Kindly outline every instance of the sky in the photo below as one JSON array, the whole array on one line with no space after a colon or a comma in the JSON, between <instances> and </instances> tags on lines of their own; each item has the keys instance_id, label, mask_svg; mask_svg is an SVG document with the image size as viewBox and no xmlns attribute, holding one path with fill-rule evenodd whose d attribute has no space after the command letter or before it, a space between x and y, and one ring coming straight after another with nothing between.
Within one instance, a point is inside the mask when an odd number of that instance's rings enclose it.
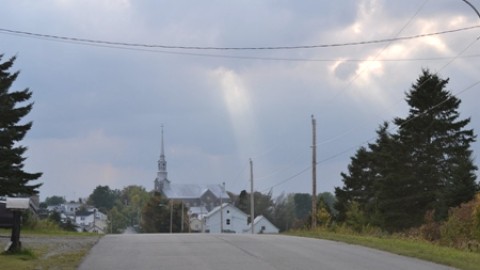
<instances>
[{"instance_id":1,"label":"sky","mask_svg":"<svg viewBox=\"0 0 480 270\"><path fill-rule=\"evenodd\" d=\"M33 121L33 126L21 144L27 146L25 170L29 172L43 172L40 199L55 195L71 200L88 197L97 185L106 185L115 190L130 185L140 185L151 191L157 173L163 125L168 177L171 182L182 184L225 184L227 190L236 193L250 189L250 158L253 165L254 190L266 193L271 191L274 196L291 193L312 193L312 115L316 118L317 192L331 192L342 183L340 173L345 172L355 151L375 139L375 131L383 122L408 115L405 95L424 68L450 80L447 88L462 101L459 109L462 118L472 117L469 127L479 132L480 68L480 28L464 29L480 25L480 19L474 10L462 0L345 0L341 1L235 0L228 1L66 0L4 0L0 12L0 54L4 54L2 61L17 56L13 70L21 73L10 90L21 90L28 87L32 92L33 109L22 121ZM478 142L473 144L475 164L480 165L477 156L480 150ZM279 47L298 47L320 45L312 48L277 49ZM450 32L407 39L399 39L440 32ZM470 0L472 4L480 9L480 0ZM230 48L264 48L260 49L234 49ZM177 47L201 47L193 49Z\"/></svg>"}]
</instances>

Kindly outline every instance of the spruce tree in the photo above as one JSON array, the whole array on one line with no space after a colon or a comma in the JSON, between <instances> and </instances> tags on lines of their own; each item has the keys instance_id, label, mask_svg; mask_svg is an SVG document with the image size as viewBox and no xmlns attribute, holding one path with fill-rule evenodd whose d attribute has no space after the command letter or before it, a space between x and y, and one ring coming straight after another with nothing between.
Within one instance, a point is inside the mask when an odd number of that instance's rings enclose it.
<instances>
[{"instance_id":1,"label":"spruce tree","mask_svg":"<svg viewBox=\"0 0 480 270\"><path fill-rule=\"evenodd\" d=\"M411 184L416 187L416 197L417 211L424 214L429 210L435 210L437 218L441 219L446 217L449 208L472 199L478 188L475 175L476 167L473 163L472 158L471 144L475 141L476 137L473 130L466 128L471 118L461 119L458 110L461 101L445 89L449 79L441 79L436 74L432 74L427 70L423 70L421 75L406 96L406 100L410 108L409 115L405 118L396 118L394 122L399 126L398 134L402 145L409 151L412 167L410 171L413 182Z\"/></svg>"},{"instance_id":2,"label":"spruce tree","mask_svg":"<svg viewBox=\"0 0 480 270\"><path fill-rule=\"evenodd\" d=\"M417 81L406 94L406 100L410 108L407 118L396 118L393 123L398 126L398 131L394 134L387 133L388 125L384 124L377 132L378 137L375 143L369 144L368 149L360 148L348 168L348 174L342 173L344 186L335 190L338 201L336 205L340 220L344 219L349 208L354 202L365 217L367 223L379 226L389 231L396 231L421 225L428 211L434 211L438 220L442 220L447 216L449 208L457 206L472 199L479 189L475 173L477 167L473 164L471 144L477 139L472 129L466 128L471 119L461 119L458 110L461 101L445 89L449 81L440 78L427 70L423 70Z\"/></svg>"},{"instance_id":3,"label":"spruce tree","mask_svg":"<svg viewBox=\"0 0 480 270\"><path fill-rule=\"evenodd\" d=\"M8 196L31 195L38 193L37 189L42 184L30 184L29 182L37 179L43 174L39 173L28 173L23 170L25 158L24 155L27 149L25 146L18 145L32 125L32 122L22 124L18 122L32 110L33 103L21 105L31 98L32 93L28 88L21 91L9 91L19 72L10 73L9 70L14 64L15 56L2 63L1 62L3 55L0 55L0 196Z\"/></svg>"}]
</instances>

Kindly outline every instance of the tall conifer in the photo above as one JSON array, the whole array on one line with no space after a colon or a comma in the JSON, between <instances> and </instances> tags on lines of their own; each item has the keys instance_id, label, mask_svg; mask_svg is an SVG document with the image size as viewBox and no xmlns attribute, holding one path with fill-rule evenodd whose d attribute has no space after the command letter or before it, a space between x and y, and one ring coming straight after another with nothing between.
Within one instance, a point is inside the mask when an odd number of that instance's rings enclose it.
<instances>
[{"instance_id":1,"label":"tall conifer","mask_svg":"<svg viewBox=\"0 0 480 270\"><path fill-rule=\"evenodd\" d=\"M435 210L438 218L445 218L449 208L472 199L478 187L476 181L475 170L477 169L472 160L471 144L475 141L476 137L473 130L466 128L471 118L461 119L458 110L461 101L445 89L449 79L441 79L436 74L432 74L427 70L423 70L421 75L406 96L406 100L410 107L409 115L405 118L396 118L394 122L399 126L399 138L403 146L408 149L412 163L411 176L418 195L416 203L419 211Z\"/></svg>"},{"instance_id":2,"label":"tall conifer","mask_svg":"<svg viewBox=\"0 0 480 270\"><path fill-rule=\"evenodd\" d=\"M471 118L461 119L458 110L461 101L445 89L448 82L427 70L423 70L417 81L406 94L406 100L410 108L407 118L397 118L392 122L399 127L396 134L387 133L388 125L384 124L377 132L378 137L375 143L369 144L369 149L360 148L348 168L348 174L342 173L344 186L336 189L338 202L336 206L340 218L344 218L346 210L354 201L365 215L368 223L379 226L390 231L394 231L421 225L427 211L435 211L437 219L441 220L447 216L448 209L470 200L479 189L474 172L478 169L473 163L471 145L477 138L472 129L467 128Z\"/></svg>"},{"instance_id":3,"label":"tall conifer","mask_svg":"<svg viewBox=\"0 0 480 270\"><path fill-rule=\"evenodd\" d=\"M9 73L9 69L14 65L15 57L13 57L8 60L0 64L0 196L5 196L30 195L38 193L37 188L42 184L29 184L30 181L38 179L43 174L39 173L28 173L23 170L25 158L24 155L27 149L25 146L18 145L18 142L22 140L32 125L32 121L22 125L18 122L32 110L33 102L22 106L22 103L27 102L31 97L32 93L27 89L20 91L8 91L20 72ZM0 55L0 62L4 56Z\"/></svg>"}]
</instances>

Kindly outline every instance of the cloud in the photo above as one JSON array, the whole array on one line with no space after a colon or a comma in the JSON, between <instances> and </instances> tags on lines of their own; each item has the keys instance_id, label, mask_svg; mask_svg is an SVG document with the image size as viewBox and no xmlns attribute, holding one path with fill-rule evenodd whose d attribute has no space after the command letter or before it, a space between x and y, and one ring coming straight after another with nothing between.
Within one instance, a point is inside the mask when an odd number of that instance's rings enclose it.
<instances>
[{"instance_id":1,"label":"cloud","mask_svg":"<svg viewBox=\"0 0 480 270\"><path fill-rule=\"evenodd\" d=\"M28 152L28 170L35 171L40 171L44 173L42 177L39 181L44 183L40 190L48 190L50 195L52 191L59 195L63 194L69 197L74 195L82 197L88 196L93 189L98 185L108 185L113 188L120 188L124 185L138 181L137 176L141 175L145 176L145 172L134 167L128 165L133 157L129 156L128 146L126 141L116 137L107 135L103 130L94 130L82 136L67 138L33 139L26 140L26 145L30 145Z\"/></svg>"},{"instance_id":2,"label":"cloud","mask_svg":"<svg viewBox=\"0 0 480 270\"><path fill-rule=\"evenodd\" d=\"M340 184L339 172L346 168L355 148L373 136L376 128L382 121L405 115L404 93L416 79L422 68L428 68L452 79L450 87L457 92L478 80L478 63L474 57L425 61L398 61L394 59L413 59L456 56L478 36L478 29L458 33L398 42L355 46L303 50L187 51L196 54L307 59L312 61L275 61L184 55L184 51L161 52L135 51L48 41L1 34L0 39L5 56L18 54L16 65L22 72L15 85L19 88L30 87L34 93L35 107L28 117L34 124L25 144L30 147L26 166L33 171L43 171L45 184L41 190L44 195L87 196L97 184L108 184L117 189L127 184L140 184L150 190L153 186L160 147L160 125L165 124L167 158L170 180L186 183L225 183L236 192L248 186L248 158L253 157L258 189L266 189L298 173L310 164L310 114L316 114L318 124L319 160L327 160L321 164L321 187L327 189ZM46 1L8 1L1 4L2 27L35 32L96 39L152 44L215 46L224 47L327 44L395 37L399 33L404 36L445 30L478 24L478 19L469 7L458 1L426 1L412 1L359 0L298 2L292 1L218 1L198 3L194 1L138 1L90 0L81 2L50 0ZM275 191L309 192L310 186L309 171L277 187ZM463 93L466 113L478 114L475 108L476 90ZM464 55L475 54L479 45L475 43ZM327 58L334 61L314 61Z\"/></svg>"}]
</instances>

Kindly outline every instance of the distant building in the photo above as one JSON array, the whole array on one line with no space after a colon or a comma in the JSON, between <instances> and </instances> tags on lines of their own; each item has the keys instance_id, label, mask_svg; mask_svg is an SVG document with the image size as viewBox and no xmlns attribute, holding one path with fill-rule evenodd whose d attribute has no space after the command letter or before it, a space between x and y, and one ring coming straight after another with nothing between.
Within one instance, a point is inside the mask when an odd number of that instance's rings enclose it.
<instances>
[{"instance_id":1,"label":"distant building","mask_svg":"<svg viewBox=\"0 0 480 270\"><path fill-rule=\"evenodd\" d=\"M224 207L217 206L204 217L205 227L204 232L211 233L222 233L221 228L226 233L244 233L245 229L248 228L248 215L243 212L239 209L230 204L226 203L222 205ZM223 229L221 224L221 222L223 218ZM221 211L224 211L222 216Z\"/></svg>"},{"instance_id":2,"label":"distant building","mask_svg":"<svg viewBox=\"0 0 480 270\"><path fill-rule=\"evenodd\" d=\"M212 210L214 207L218 206L223 202L230 202L230 198L224 189L222 185L218 184L207 185L195 184L181 184L173 183L168 179L167 166L164 150L164 143L163 128L162 126L161 141L161 150L160 157L158 161L158 170L156 179L154 181L154 190L161 194L169 200L180 201L184 203L186 207L204 207L208 211Z\"/></svg>"},{"instance_id":3,"label":"distant building","mask_svg":"<svg viewBox=\"0 0 480 270\"><path fill-rule=\"evenodd\" d=\"M107 215L101 212L94 207L81 203L71 202L69 203L61 204L52 206L48 206L46 210L48 215L55 212L60 215L60 221L63 225L67 224L71 224L75 227L78 232L94 232L103 234L107 232L108 223L108 219Z\"/></svg>"},{"instance_id":4,"label":"distant building","mask_svg":"<svg viewBox=\"0 0 480 270\"><path fill-rule=\"evenodd\" d=\"M277 234L279 233L279 229L268 220L267 218L262 215L258 216L254 219L254 233L259 234ZM248 231L251 231L251 225L249 225Z\"/></svg>"},{"instance_id":5,"label":"distant building","mask_svg":"<svg viewBox=\"0 0 480 270\"><path fill-rule=\"evenodd\" d=\"M90 209L81 209L75 213L75 222L76 228L78 232L94 232L103 234L107 232L107 215L106 215L99 211L95 207Z\"/></svg>"},{"instance_id":6,"label":"distant building","mask_svg":"<svg viewBox=\"0 0 480 270\"><path fill-rule=\"evenodd\" d=\"M203 232L210 233L234 233L236 234L251 233L251 225L249 222L249 216L239 209L228 203L224 203L222 207L218 206L203 217L204 224L199 225L203 228ZM257 216L254 220L254 234L275 234L279 233L279 229L263 216Z\"/></svg>"}]
</instances>

